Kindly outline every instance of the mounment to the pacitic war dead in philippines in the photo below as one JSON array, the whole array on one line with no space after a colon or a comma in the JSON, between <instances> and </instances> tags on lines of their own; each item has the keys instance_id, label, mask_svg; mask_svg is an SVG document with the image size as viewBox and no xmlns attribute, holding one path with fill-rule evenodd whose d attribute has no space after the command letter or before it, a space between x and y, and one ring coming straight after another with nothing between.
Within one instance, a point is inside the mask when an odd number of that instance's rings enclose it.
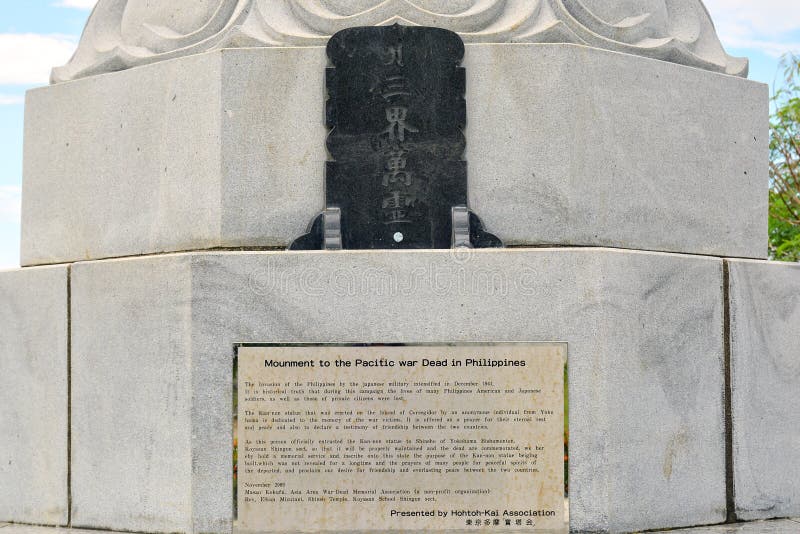
<instances>
[{"instance_id":1,"label":"mounment to the pacitic war dead in philippines","mask_svg":"<svg viewBox=\"0 0 800 534\"><path fill-rule=\"evenodd\" d=\"M746 78L747 62L725 54L701 0L98 0L73 60L53 71L53 83L26 94L20 270L0 272L0 524L7 534L55 534L59 527L157 534L245 534L237 531L418 531L526 532L554 526L580 533L642 532L755 520L800 517L800 408L797 333L800 329L800 266L767 262L769 87ZM570 353L570 364L537 356L537 341Z\"/></svg>"}]
</instances>

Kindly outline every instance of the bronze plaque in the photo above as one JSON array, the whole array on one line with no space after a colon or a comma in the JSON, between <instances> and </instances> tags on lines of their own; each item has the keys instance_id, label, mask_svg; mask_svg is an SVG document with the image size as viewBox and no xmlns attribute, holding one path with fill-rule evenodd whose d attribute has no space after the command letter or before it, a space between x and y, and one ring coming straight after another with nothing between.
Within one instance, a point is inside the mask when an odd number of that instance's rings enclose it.
<instances>
[{"instance_id":1,"label":"bronze plaque","mask_svg":"<svg viewBox=\"0 0 800 534\"><path fill-rule=\"evenodd\" d=\"M360 345L239 346L235 375L236 509L235 530L242 532L467 532L564 532L564 376L566 344L522 344Z\"/></svg>"}]
</instances>

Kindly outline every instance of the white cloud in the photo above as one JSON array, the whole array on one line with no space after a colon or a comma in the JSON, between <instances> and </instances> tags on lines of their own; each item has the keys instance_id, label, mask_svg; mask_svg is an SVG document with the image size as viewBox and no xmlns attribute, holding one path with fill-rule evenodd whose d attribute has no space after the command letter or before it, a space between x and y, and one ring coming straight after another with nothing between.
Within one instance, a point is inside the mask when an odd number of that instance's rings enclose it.
<instances>
[{"instance_id":1,"label":"white cloud","mask_svg":"<svg viewBox=\"0 0 800 534\"><path fill-rule=\"evenodd\" d=\"M24 97L21 95L16 95L0 94L0 106L7 105L18 105L24 103Z\"/></svg>"},{"instance_id":2,"label":"white cloud","mask_svg":"<svg viewBox=\"0 0 800 534\"><path fill-rule=\"evenodd\" d=\"M52 67L65 64L71 57L77 45L77 40L71 36L56 34L12 33L0 33L0 85L23 85L44 84L48 82Z\"/></svg>"},{"instance_id":3,"label":"white cloud","mask_svg":"<svg viewBox=\"0 0 800 534\"><path fill-rule=\"evenodd\" d=\"M758 49L769 55L777 57L789 51L800 51L800 3L796 0L704 0L714 21L723 44L727 47Z\"/></svg>"},{"instance_id":4,"label":"white cloud","mask_svg":"<svg viewBox=\"0 0 800 534\"><path fill-rule=\"evenodd\" d=\"M84 9L88 10L93 8L97 2L97 0L61 0L53 5L57 7L64 7L69 8Z\"/></svg>"},{"instance_id":5,"label":"white cloud","mask_svg":"<svg viewBox=\"0 0 800 534\"><path fill-rule=\"evenodd\" d=\"M14 185L0 185L0 223L6 223L19 224L21 216L21 187Z\"/></svg>"}]
</instances>

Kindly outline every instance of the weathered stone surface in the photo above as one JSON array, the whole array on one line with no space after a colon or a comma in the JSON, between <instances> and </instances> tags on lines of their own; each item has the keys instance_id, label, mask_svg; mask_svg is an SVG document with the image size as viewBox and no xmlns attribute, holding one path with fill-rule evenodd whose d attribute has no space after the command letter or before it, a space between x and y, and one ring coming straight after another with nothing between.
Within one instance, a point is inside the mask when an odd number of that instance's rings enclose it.
<instances>
[{"instance_id":1,"label":"weathered stone surface","mask_svg":"<svg viewBox=\"0 0 800 534\"><path fill-rule=\"evenodd\" d=\"M544 244L588 245L755 258L766 256L768 160L767 87L749 81L582 47L505 45L466 47L468 121L466 158L469 163L470 207L481 216L487 228L509 245ZM728 201L737 206L733 212L725 208ZM706 202L714 198L726 198L724 203Z\"/></svg>"},{"instance_id":2,"label":"weathered stone surface","mask_svg":"<svg viewBox=\"0 0 800 534\"><path fill-rule=\"evenodd\" d=\"M695 528L669 531L669 534L797 534L800 530L800 522L789 520L779 520L777 521L761 521L749 523L739 523L706 527L699 527Z\"/></svg>"},{"instance_id":3,"label":"weathered stone surface","mask_svg":"<svg viewBox=\"0 0 800 534\"><path fill-rule=\"evenodd\" d=\"M797 521L787 520L765 522L743 523L705 527L699 527L677 530L661 531L665 533L686 534L796 534L800 525ZM58 528L36 526L0 524L0 528L7 528L3 534L112 534L112 531L105 531Z\"/></svg>"},{"instance_id":4,"label":"weathered stone surface","mask_svg":"<svg viewBox=\"0 0 800 534\"><path fill-rule=\"evenodd\" d=\"M27 97L24 157L24 197L22 264L48 263L176 249L207 248L219 246L221 154L219 150L220 88L212 79L220 76L219 56L199 56L188 59L188 64L164 63L157 71L138 75L133 71L60 86L58 94L45 90L32 91Z\"/></svg>"},{"instance_id":5,"label":"weathered stone surface","mask_svg":"<svg viewBox=\"0 0 800 534\"><path fill-rule=\"evenodd\" d=\"M732 260L729 264L730 274L732 406L734 447L734 488L737 517L747 520L800 516L800 395L800 269L800 265Z\"/></svg>"},{"instance_id":6,"label":"weathered stone surface","mask_svg":"<svg viewBox=\"0 0 800 534\"><path fill-rule=\"evenodd\" d=\"M539 249L460 252L234 253L188 254L82 263L73 267L73 518L76 526L153 531L224 531L231 515L230 452L231 359L235 342L284 342L567 341L570 345L570 438L571 520L574 529L619 531L720 523L725 517L721 261L716 259L595 249ZM98 411L99 398L112 398Z\"/></svg>"},{"instance_id":7,"label":"weathered stone surface","mask_svg":"<svg viewBox=\"0 0 800 534\"><path fill-rule=\"evenodd\" d=\"M441 27L461 33L464 40L478 42L552 42L584 44L743 76L747 76L748 60L728 56L723 49L707 11L699 0L686 0L677 3L660 0L619 1L615 0L527 0L519 3L502 0L291 0L220 0L202 1L100 0L88 22L77 52L68 65L54 70L52 80L58 82L217 49L255 46L318 45L343 28L396 23Z\"/></svg>"},{"instance_id":8,"label":"weathered stone surface","mask_svg":"<svg viewBox=\"0 0 800 534\"><path fill-rule=\"evenodd\" d=\"M0 272L0 520L66 526L68 513L68 333L68 268L63 266Z\"/></svg>"},{"instance_id":9,"label":"weathered stone surface","mask_svg":"<svg viewBox=\"0 0 800 534\"><path fill-rule=\"evenodd\" d=\"M23 265L230 246L284 246L301 234L307 223L323 206L322 180L325 160L324 83L325 53L321 49L276 49L258 52L234 51L204 55L29 92L26 108L25 176L23 183L22 259Z\"/></svg>"},{"instance_id":10,"label":"weathered stone surface","mask_svg":"<svg viewBox=\"0 0 800 534\"><path fill-rule=\"evenodd\" d=\"M27 525L14 524L10 525L8 524L2 534L111 534L111 531L82 530L78 529ZM4 528L4 525L0 524L0 528Z\"/></svg>"},{"instance_id":11,"label":"weathered stone surface","mask_svg":"<svg viewBox=\"0 0 800 534\"><path fill-rule=\"evenodd\" d=\"M510 245L548 244L613 247L756 258L766 256L768 93L765 85L696 69L574 45L467 45L466 49L468 123L466 130L470 206L482 217L488 230ZM303 233L309 221L325 206L323 186L326 161L324 111L325 50L321 47L225 50L30 91L27 99L21 259L25 265L224 247L285 247Z\"/></svg>"},{"instance_id":12,"label":"weathered stone surface","mask_svg":"<svg viewBox=\"0 0 800 534\"><path fill-rule=\"evenodd\" d=\"M73 267L72 334L72 526L152 532L193 532L193 470L201 480L207 472L204 465L192 464L192 422L195 416L212 423L193 411L191 283L186 257L144 259L137 264L153 269L151 275L125 269L130 263L106 264L106 270L80 265ZM222 531L220 524L214 529L197 523L195 532ZM216 489L225 496L230 490L219 485ZM225 432L229 425L217 426L217 432ZM209 393L198 389L194 394L202 396Z\"/></svg>"}]
</instances>

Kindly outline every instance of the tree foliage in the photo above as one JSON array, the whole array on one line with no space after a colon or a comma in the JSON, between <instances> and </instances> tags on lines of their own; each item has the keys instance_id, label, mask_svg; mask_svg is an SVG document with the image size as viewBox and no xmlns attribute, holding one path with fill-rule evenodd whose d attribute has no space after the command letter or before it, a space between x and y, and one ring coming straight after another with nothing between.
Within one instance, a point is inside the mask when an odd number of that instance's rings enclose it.
<instances>
[{"instance_id":1,"label":"tree foliage","mask_svg":"<svg viewBox=\"0 0 800 534\"><path fill-rule=\"evenodd\" d=\"M774 111L771 118L770 160L770 254L773 259L787 261L800 261L800 58L793 55L785 56L782 62L784 78L782 86L776 90L773 99Z\"/></svg>"}]
</instances>

